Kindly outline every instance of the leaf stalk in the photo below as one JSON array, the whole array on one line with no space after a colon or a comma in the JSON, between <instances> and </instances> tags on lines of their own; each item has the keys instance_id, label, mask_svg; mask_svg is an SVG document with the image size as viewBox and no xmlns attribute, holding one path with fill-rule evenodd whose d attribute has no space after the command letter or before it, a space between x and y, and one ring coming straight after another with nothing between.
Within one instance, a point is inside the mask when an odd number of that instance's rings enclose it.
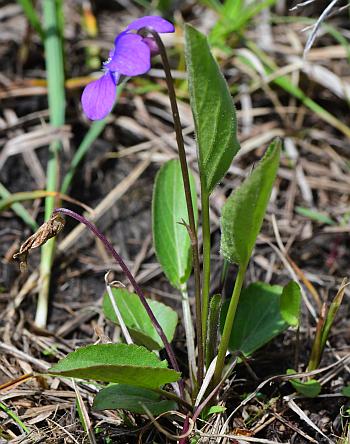
<instances>
[{"instance_id":1,"label":"leaf stalk","mask_svg":"<svg viewBox=\"0 0 350 444\"><path fill-rule=\"evenodd\" d=\"M217 386L221 379L223 371L225 358L228 347L230 337L236 312L242 288L247 267L247 263L246 265L241 265L239 266L237 275L232 295L227 314L224 326L224 328L219 347L217 360L213 378L213 386Z\"/></svg>"},{"instance_id":2,"label":"leaf stalk","mask_svg":"<svg viewBox=\"0 0 350 444\"><path fill-rule=\"evenodd\" d=\"M203 247L203 271L202 294L202 326L203 336L204 352L206 356L206 352L207 324L208 319L209 309L210 283L210 251L211 247L210 230L209 194L205 192L204 188L201 186L201 207L202 225Z\"/></svg>"}]
</instances>

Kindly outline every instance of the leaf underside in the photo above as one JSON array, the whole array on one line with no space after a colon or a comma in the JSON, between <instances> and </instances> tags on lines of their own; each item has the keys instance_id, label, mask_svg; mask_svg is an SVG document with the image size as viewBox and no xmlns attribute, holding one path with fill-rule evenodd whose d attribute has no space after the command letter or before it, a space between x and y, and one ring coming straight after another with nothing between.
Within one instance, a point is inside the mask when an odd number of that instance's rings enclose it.
<instances>
[{"instance_id":1,"label":"leaf underside","mask_svg":"<svg viewBox=\"0 0 350 444\"><path fill-rule=\"evenodd\" d=\"M93 404L93 409L97 410L116 409L124 409L134 413L142 414L146 413L144 406L154 415L158 415L164 412L177 409L177 404L173 401L167 400L163 400L159 394L147 389L132 386L124 384L112 384L100 391L95 398Z\"/></svg>"}]
</instances>

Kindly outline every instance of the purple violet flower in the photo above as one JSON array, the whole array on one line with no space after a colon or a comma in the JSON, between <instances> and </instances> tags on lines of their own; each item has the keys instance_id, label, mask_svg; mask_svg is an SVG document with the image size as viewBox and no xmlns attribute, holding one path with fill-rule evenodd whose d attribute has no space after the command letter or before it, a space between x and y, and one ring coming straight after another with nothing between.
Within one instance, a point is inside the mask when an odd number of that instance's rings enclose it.
<instances>
[{"instance_id":1,"label":"purple violet flower","mask_svg":"<svg viewBox=\"0 0 350 444\"><path fill-rule=\"evenodd\" d=\"M174 28L173 24L158 16L146 16L132 22L125 30L116 37L114 44L114 49L110 52L108 60L103 63L103 76L97 80L93 81L86 86L83 92L81 99L83 109L88 118L92 120L99 120L104 118L112 109L116 96L116 87L121 75L130 77L140 75L146 73L151 68L151 57L155 52L155 43L151 37L144 37L133 32L146 27L151 28L159 33L169 33L174 32Z\"/></svg>"}]
</instances>

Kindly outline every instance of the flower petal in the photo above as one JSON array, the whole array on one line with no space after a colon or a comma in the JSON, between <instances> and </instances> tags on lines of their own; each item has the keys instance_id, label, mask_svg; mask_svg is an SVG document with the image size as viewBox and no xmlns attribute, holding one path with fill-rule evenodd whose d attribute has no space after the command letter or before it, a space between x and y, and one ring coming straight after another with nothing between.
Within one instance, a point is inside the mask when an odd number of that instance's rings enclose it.
<instances>
[{"instance_id":1,"label":"flower petal","mask_svg":"<svg viewBox=\"0 0 350 444\"><path fill-rule=\"evenodd\" d=\"M115 39L115 48L111 60L107 62L104 66L112 71L117 72L126 76L135 76L143 74L149 70L151 66L151 54L150 49L143 39L140 35L123 32Z\"/></svg>"},{"instance_id":2,"label":"flower petal","mask_svg":"<svg viewBox=\"0 0 350 444\"><path fill-rule=\"evenodd\" d=\"M101 78L88 84L84 90L81 99L83 109L88 118L92 120L99 120L104 118L112 110L116 95L116 81L114 78L112 73L106 72Z\"/></svg>"},{"instance_id":3,"label":"flower petal","mask_svg":"<svg viewBox=\"0 0 350 444\"><path fill-rule=\"evenodd\" d=\"M138 30L144 27L148 27L153 28L156 32L161 33L171 33L175 31L174 25L170 22L158 16L146 16L131 22L125 30Z\"/></svg>"}]
</instances>

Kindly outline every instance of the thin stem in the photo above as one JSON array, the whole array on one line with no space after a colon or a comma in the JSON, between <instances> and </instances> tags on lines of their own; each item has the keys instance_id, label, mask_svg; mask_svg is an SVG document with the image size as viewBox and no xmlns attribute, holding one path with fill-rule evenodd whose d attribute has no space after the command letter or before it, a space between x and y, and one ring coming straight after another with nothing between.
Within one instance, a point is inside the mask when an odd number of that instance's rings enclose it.
<instances>
[{"instance_id":1,"label":"thin stem","mask_svg":"<svg viewBox=\"0 0 350 444\"><path fill-rule=\"evenodd\" d=\"M187 289L185 285L181 290L182 300L182 306L184 327L185 329L186 341L188 357L189 372L191 384L192 388L194 388L194 383L193 378L195 374L196 368L195 345L194 336L194 332L191 313L190 304Z\"/></svg>"},{"instance_id":2,"label":"thin stem","mask_svg":"<svg viewBox=\"0 0 350 444\"><path fill-rule=\"evenodd\" d=\"M152 35L157 44L163 65L173 117L179 156L181 167L184 188L189 221L189 226L191 233L191 241L195 287L196 326L198 349L198 372L197 376L198 384L201 385L203 379L204 365L204 352L203 345L201 304L200 285L200 267L198 247L198 239L191 194L189 175L181 123L177 104L176 95L171 74L171 70L167 56L166 50L162 41L157 32L152 29L146 28L142 30Z\"/></svg>"},{"instance_id":3,"label":"thin stem","mask_svg":"<svg viewBox=\"0 0 350 444\"><path fill-rule=\"evenodd\" d=\"M141 302L145 309L163 343L169 358L171 364L176 371L180 372L178 364L173 350L161 326L152 311L141 288L135 280L132 274L120 256L105 236L98 230L96 226L82 216L69 209L61 208L54 209L53 215L58 213L72 217L89 228L97 238L101 240L105 248L113 257L129 280L135 291L139 297ZM180 386L181 397L184 398L184 389L183 382L181 379Z\"/></svg>"},{"instance_id":4,"label":"thin stem","mask_svg":"<svg viewBox=\"0 0 350 444\"><path fill-rule=\"evenodd\" d=\"M221 379L224 366L224 362L227 350L235 316L238 303L244 279L247 266L239 266L238 272L235 283L231 299L226 318L224 328L219 347L218 355L214 374L213 379L213 386L217 386Z\"/></svg>"},{"instance_id":5,"label":"thin stem","mask_svg":"<svg viewBox=\"0 0 350 444\"><path fill-rule=\"evenodd\" d=\"M43 3L43 13L45 38L44 42L48 89L48 100L50 115L50 122L52 126L58 128L64 124L65 114L64 66L62 44L59 19L60 11L58 10L60 5L56 0L45 0ZM35 324L40 327L46 326L48 309L48 303L51 274L51 268L54 256L56 242L54 237L42 247L42 251L40 267L40 287L35 320ZM59 140L54 140L49 147L49 158L47 166L47 178L46 191L58 191L59 165L59 153L61 148L61 144ZM49 219L55 206L55 197L47 197L45 201L45 220Z\"/></svg>"},{"instance_id":6,"label":"thin stem","mask_svg":"<svg viewBox=\"0 0 350 444\"><path fill-rule=\"evenodd\" d=\"M108 281L108 277L109 273L108 271L105 275L105 281L107 293L111 304L117 319L122 332L124 337L127 344L133 344L133 341L121 314L118 306L112 291L112 289Z\"/></svg>"},{"instance_id":7,"label":"thin stem","mask_svg":"<svg viewBox=\"0 0 350 444\"><path fill-rule=\"evenodd\" d=\"M210 250L211 246L210 235L210 224L209 201L209 195L202 188L201 193L201 203L202 209L201 213L202 217L202 224L203 246L203 272L202 295L202 325L204 349L205 355L206 353L207 325L209 309L210 276Z\"/></svg>"}]
</instances>

